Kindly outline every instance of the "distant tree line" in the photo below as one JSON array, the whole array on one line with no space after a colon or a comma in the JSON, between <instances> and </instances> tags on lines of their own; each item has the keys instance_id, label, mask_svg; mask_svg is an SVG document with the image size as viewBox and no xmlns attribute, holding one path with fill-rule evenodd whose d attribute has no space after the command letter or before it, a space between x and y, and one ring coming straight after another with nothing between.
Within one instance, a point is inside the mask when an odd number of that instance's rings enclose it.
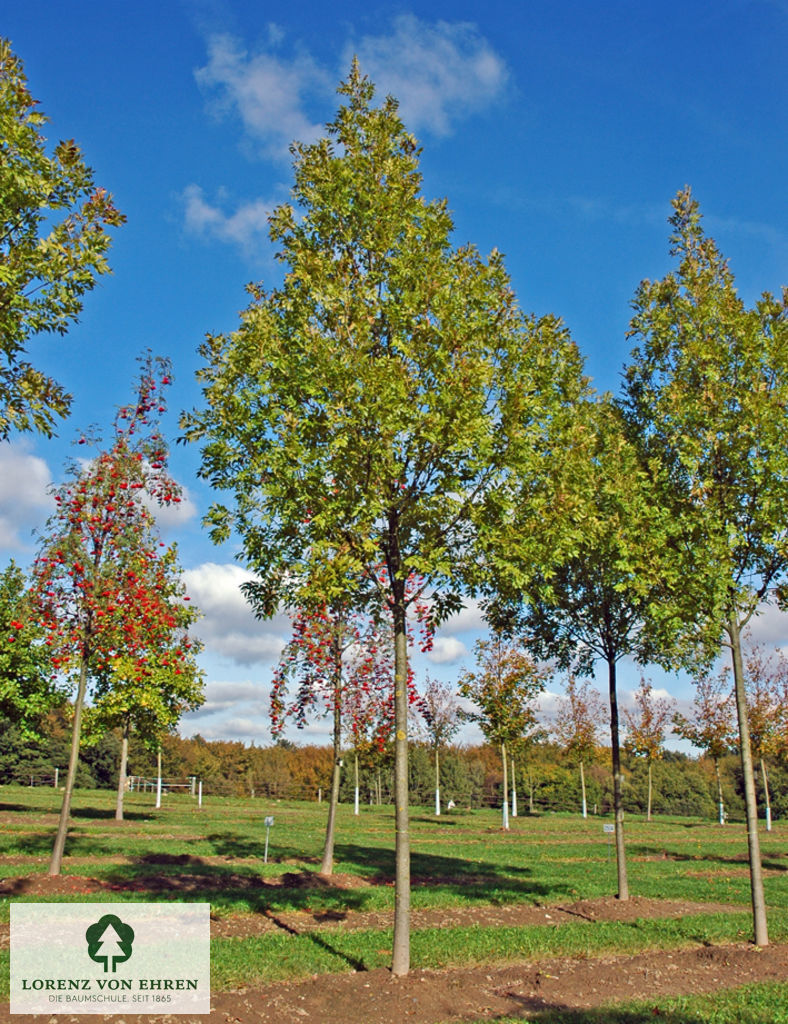
<instances>
[{"instance_id":1,"label":"distant tree line","mask_svg":"<svg viewBox=\"0 0 788 1024\"><path fill-rule=\"evenodd\" d=\"M162 777L183 781L191 776L202 780L205 794L277 800L328 800L333 768L333 750L331 746L297 745L284 741L268 746L168 735L162 741ZM60 785L64 782L70 742L70 727L63 712L50 714L45 723L45 735L39 739L26 738L10 720L0 720L0 784L53 785L54 768L60 768ZM653 814L716 819L718 799L715 766L710 756L693 757L668 749L653 765ZM518 814L581 811L580 779L575 765L555 743L537 742L531 746L527 760L517 765L516 783ZM458 809L501 806L503 777L500 753L494 744L472 746L449 745L442 752L439 771L445 813L450 800ZM115 789L122 738L119 730L108 731L81 752L77 787ZM393 801L393 751L389 745L378 755L376 763L366 762L359 767L360 805L389 804ZM413 743L409 767L411 806L433 807L435 787L434 753L428 743ZM598 748L585 774L589 814L611 814L613 801L609 748ZM624 754L624 811L645 816L648 808L649 768L644 758ZM735 752L722 756L719 765L726 811L731 819L743 820L744 808L740 762ZM776 763L768 774L772 818L788 818L788 764ZM156 779L156 755L142 741L131 737L129 744L129 775ZM355 803L352 751L345 752L341 774L340 803ZM759 805L764 808L762 778L758 778Z\"/></svg>"}]
</instances>

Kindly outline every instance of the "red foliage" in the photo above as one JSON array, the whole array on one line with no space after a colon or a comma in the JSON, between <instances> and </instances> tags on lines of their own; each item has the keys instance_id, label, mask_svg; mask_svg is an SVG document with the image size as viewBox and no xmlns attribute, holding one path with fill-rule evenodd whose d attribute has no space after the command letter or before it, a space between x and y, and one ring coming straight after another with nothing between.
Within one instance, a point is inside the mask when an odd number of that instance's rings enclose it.
<instances>
[{"instance_id":1,"label":"red foliage","mask_svg":"<svg viewBox=\"0 0 788 1024\"><path fill-rule=\"evenodd\" d=\"M393 631L389 615L375 616L345 608L333 609L323 606L311 610L301 609L294 618L292 638L283 651L274 675L271 697L272 734L280 736L288 718L293 718L298 728L305 727L310 712L331 714L338 698L345 727L356 748L371 744L382 750L388 740L394 724L394 664ZM415 596L413 605L420 635L419 648L425 652L432 647L432 631L426 603ZM407 686L410 704L418 701L413 674L409 669ZM294 698L288 702L288 685L291 681L296 683ZM409 644L414 642L409 632Z\"/></svg>"},{"instance_id":2,"label":"red foliage","mask_svg":"<svg viewBox=\"0 0 788 1024\"><path fill-rule=\"evenodd\" d=\"M143 363L135 401L117 412L110 448L99 451L90 462L71 465L71 480L54 492L56 510L48 522L41 555L35 562L33 589L38 618L48 632L46 642L53 650L52 662L56 670L67 670L85 659L94 673L104 671L118 654L135 660L139 673L149 672L148 658L157 648L157 635L174 630L177 624L166 581L168 555L159 558L152 514L144 503L148 498L163 506L180 501L179 487L166 471L167 446L157 427L157 415L164 406L157 384L169 379L167 363L148 358Z\"/></svg>"}]
</instances>

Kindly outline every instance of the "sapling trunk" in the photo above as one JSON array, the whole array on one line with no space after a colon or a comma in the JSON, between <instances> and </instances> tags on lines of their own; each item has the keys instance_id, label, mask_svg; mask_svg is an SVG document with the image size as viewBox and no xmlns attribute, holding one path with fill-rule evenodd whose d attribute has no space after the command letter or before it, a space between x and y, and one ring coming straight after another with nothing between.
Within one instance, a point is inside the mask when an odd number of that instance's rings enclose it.
<instances>
[{"instance_id":1,"label":"sapling trunk","mask_svg":"<svg viewBox=\"0 0 788 1024\"><path fill-rule=\"evenodd\" d=\"M334 686L333 709L333 771L324 849L320 872L324 875L331 875L333 871L333 859L336 813L339 796L341 773L341 715L342 681L341 644L338 631L335 630L334 647Z\"/></svg>"},{"instance_id":2,"label":"sapling trunk","mask_svg":"<svg viewBox=\"0 0 788 1024\"><path fill-rule=\"evenodd\" d=\"M615 827L615 838L617 869L618 899L626 902L629 898L623 821L624 822L622 791L623 778L622 774L619 735L619 721L617 697L616 663L612 658L608 661L609 679L609 692L611 723L611 741L613 784L613 796Z\"/></svg>"},{"instance_id":3,"label":"sapling trunk","mask_svg":"<svg viewBox=\"0 0 788 1024\"><path fill-rule=\"evenodd\" d=\"M358 754L356 750L354 753L354 815L358 816L360 814L359 799L360 792L359 785L359 777Z\"/></svg>"},{"instance_id":4,"label":"sapling trunk","mask_svg":"<svg viewBox=\"0 0 788 1024\"><path fill-rule=\"evenodd\" d=\"M766 831L772 831L772 820L769 788L767 771L764 759L761 756L760 761L761 772L763 783L766 820Z\"/></svg>"},{"instance_id":5,"label":"sapling trunk","mask_svg":"<svg viewBox=\"0 0 788 1024\"><path fill-rule=\"evenodd\" d=\"M439 758L439 750L437 746L435 748L435 815L439 817L441 813L440 794L440 781Z\"/></svg>"},{"instance_id":6,"label":"sapling trunk","mask_svg":"<svg viewBox=\"0 0 788 1024\"><path fill-rule=\"evenodd\" d=\"M748 717L739 625L735 609L729 615L727 630L731 644L735 689L735 696L738 722L740 755L744 785L752 907L753 911L754 940L757 947L769 945L758 830L757 805L751 745L750 741Z\"/></svg>"},{"instance_id":7,"label":"sapling trunk","mask_svg":"<svg viewBox=\"0 0 788 1024\"><path fill-rule=\"evenodd\" d=\"M511 809L512 817L517 817L517 799L516 776L516 764L513 757L511 760Z\"/></svg>"},{"instance_id":8,"label":"sapling trunk","mask_svg":"<svg viewBox=\"0 0 788 1024\"><path fill-rule=\"evenodd\" d=\"M120 758L115 816L115 820L122 821L124 816L124 798L127 781L127 766L130 724L128 716L123 723Z\"/></svg>"},{"instance_id":9,"label":"sapling trunk","mask_svg":"<svg viewBox=\"0 0 788 1024\"><path fill-rule=\"evenodd\" d=\"M75 702L69 762L56 837L52 853L48 872L50 876L56 876L60 874L70 813L70 809L78 763L82 713L87 685L87 657L82 656L77 694Z\"/></svg>"},{"instance_id":10,"label":"sapling trunk","mask_svg":"<svg viewBox=\"0 0 788 1024\"><path fill-rule=\"evenodd\" d=\"M652 761L650 757L648 760L648 787L647 810L647 821L652 821Z\"/></svg>"},{"instance_id":11,"label":"sapling trunk","mask_svg":"<svg viewBox=\"0 0 788 1024\"><path fill-rule=\"evenodd\" d=\"M502 827L505 831L509 829L508 784L507 757L506 744L501 742L502 769L503 771L502 802Z\"/></svg>"},{"instance_id":12,"label":"sapling trunk","mask_svg":"<svg viewBox=\"0 0 788 1024\"><path fill-rule=\"evenodd\" d=\"M408 714L408 696L407 633L403 586L401 595L397 593L393 610L395 657L395 763L394 795L395 803L395 904L392 970L392 975L401 976L408 973L410 964L410 861L407 724Z\"/></svg>"},{"instance_id":13,"label":"sapling trunk","mask_svg":"<svg viewBox=\"0 0 788 1024\"><path fill-rule=\"evenodd\" d=\"M717 783L718 795L718 799L719 825L725 825L725 819L722 784L721 781L721 776L719 768L719 761L716 757L713 759Z\"/></svg>"},{"instance_id":14,"label":"sapling trunk","mask_svg":"<svg viewBox=\"0 0 788 1024\"><path fill-rule=\"evenodd\" d=\"M586 789L584 773L584 765L581 759L579 766L580 772L581 791L582 811L582 815L585 820L587 817L587 806Z\"/></svg>"}]
</instances>

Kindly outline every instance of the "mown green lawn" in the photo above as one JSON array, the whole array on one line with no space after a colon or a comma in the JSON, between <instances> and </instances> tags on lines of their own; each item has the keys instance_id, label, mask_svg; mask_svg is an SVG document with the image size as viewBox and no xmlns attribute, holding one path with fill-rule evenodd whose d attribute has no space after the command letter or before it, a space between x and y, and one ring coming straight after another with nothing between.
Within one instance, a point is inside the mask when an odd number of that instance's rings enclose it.
<instances>
[{"instance_id":1,"label":"mown green lawn","mask_svg":"<svg viewBox=\"0 0 788 1024\"><path fill-rule=\"evenodd\" d=\"M339 807L335 871L345 877L341 886L259 888L258 878L318 871L325 824L326 805L207 797L201 810L188 795L170 796L157 812L151 794L129 794L124 823L114 822L114 794L104 791L77 791L63 874L86 875L113 883L138 883L136 890L112 893L112 900L173 899L173 891L147 892L144 880L153 875L189 876L193 887L176 898L210 902L214 914L334 910L393 910L393 810L365 807L357 818L348 806ZM658 819L650 823L630 817L626 824L631 895L732 904L737 911L631 923L577 921L553 927L427 928L413 932L412 965L428 967L499 962L506 959L630 952L746 939L750 932L745 825L719 825L687 819ZM616 894L615 856L601 819L558 815L514 818L510 832L502 833L496 810L457 812L437 818L425 809L414 808L411 819L413 906L419 908L556 903ZM387 965L392 938L388 930L348 931L328 930L297 935L282 932L246 938L215 939L212 944L212 983L217 990L236 984ZM0 874L4 877L46 873L60 797L52 790L0 786ZM788 941L788 828L777 822L773 832L761 834L772 939ZM266 815L273 815L268 864L263 863ZM107 894L42 899L107 900ZM9 899L0 902L0 918L8 921ZM576 1018L583 1021L631 1019L624 1017Z\"/></svg>"}]
</instances>

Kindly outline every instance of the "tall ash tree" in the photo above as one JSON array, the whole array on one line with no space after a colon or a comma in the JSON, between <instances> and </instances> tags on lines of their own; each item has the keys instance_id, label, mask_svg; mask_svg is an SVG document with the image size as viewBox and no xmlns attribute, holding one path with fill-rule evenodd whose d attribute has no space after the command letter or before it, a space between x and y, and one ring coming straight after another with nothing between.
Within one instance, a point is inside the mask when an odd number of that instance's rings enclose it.
<instances>
[{"instance_id":1,"label":"tall ash tree","mask_svg":"<svg viewBox=\"0 0 788 1024\"><path fill-rule=\"evenodd\" d=\"M657 486L644 477L637 449L627 440L621 415L608 397L579 402L565 448L547 451L542 487L546 506L558 511L521 536L497 535L488 556L494 590L487 612L498 628L525 638L531 652L581 676L590 676L598 659L607 664L618 896L621 901L629 899L624 826L617 664L628 655L642 662L673 657L680 638L680 620L664 602L665 584L675 570L662 555L671 545L671 522ZM552 553L552 563L537 573L525 571L533 561L529 548L539 543ZM520 502L528 502L531 490L527 483L522 488Z\"/></svg>"},{"instance_id":2,"label":"tall ash tree","mask_svg":"<svg viewBox=\"0 0 788 1024\"><path fill-rule=\"evenodd\" d=\"M472 246L451 246L452 221L445 201L428 201L420 195L419 149L400 121L393 97L373 107L374 88L355 63L339 90L345 100L324 138L312 145L294 145L294 205L282 205L272 214L270 235L286 268L283 285L268 292L257 286L237 332L207 339L202 349L204 408L184 417L185 436L203 444L202 476L231 496L208 514L215 540L240 536L244 560L259 576L248 595L260 615L270 616L280 607L343 599L350 578L388 607L394 626L396 877L393 972L399 976L409 969L410 870L407 763L407 616L409 606L428 593L436 621L460 605L460 579L469 556L472 510L507 460L512 432L522 433L555 393L554 377L564 369L565 332L553 318L537 323L520 313L498 252L484 260ZM407 580L413 573L422 577L421 591L407 592Z\"/></svg>"},{"instance_id":3,"label":"tall ash tree","mask_svg":"<svg viewBox=\"0 0 788 1024\"><path fill-rule=\"evenodd\" d=\"M707 625L711 648L727 647L731 654L745 795L755 943L762 946L768 943L741 641L741 631L763 602L776 599L788 582L788 434L788 333L786 320L788 290L779 299L765 292L753 308L747 308L736 292L733 275L713 240L703 232L698 204L687 187L673 201L671 252L679 266L660 281L643 281L634 298L630 335L637 341L626 372L623 402L632 432L645 452L648 467L657 468L669 481L668 501L674 521L682 527L685 541L681 549L683 568L671 601L693 619Z\"/></svg>"}]
</instances>

